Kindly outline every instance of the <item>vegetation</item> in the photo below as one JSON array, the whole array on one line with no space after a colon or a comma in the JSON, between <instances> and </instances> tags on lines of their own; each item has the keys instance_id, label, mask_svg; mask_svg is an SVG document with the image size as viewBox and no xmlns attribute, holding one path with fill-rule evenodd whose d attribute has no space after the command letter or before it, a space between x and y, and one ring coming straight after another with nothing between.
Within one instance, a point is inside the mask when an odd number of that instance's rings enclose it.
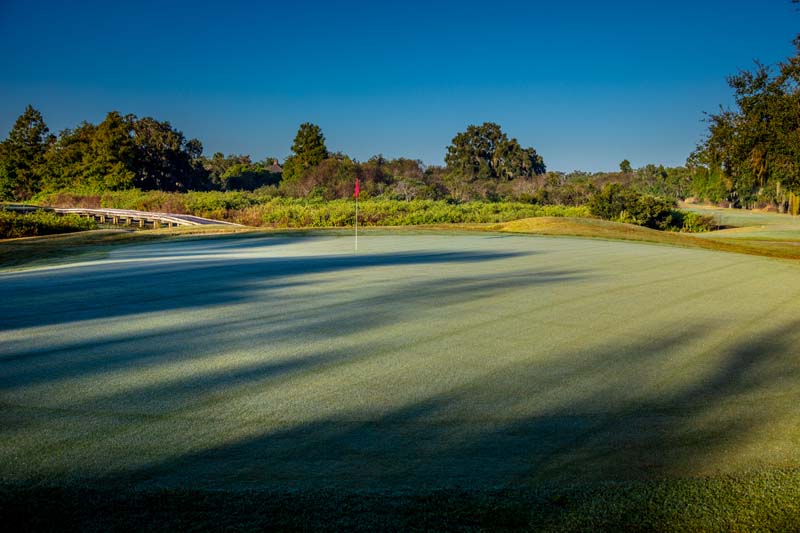
<instances>
[{"instance_id":1,"label":"vegetation","mask_svg":"<svg viewBox=\"0 0 800 533\"><path fill-rule=\"evenodd\" d=\"M36 197L36 201L48 205L75 207L100 207L130 209L190 214L254 226L265 226L277 228L296 227L342 227L352 225L354 220L353 204L350 200L299 199L276 196L276 191L272 187L251 192L195 192L184 194L133 190L105 193L101 195L84 195L64 193L43 194ZM586 207L538 205L527 203L501 202L476 202L454 203L441 200L414 200L406 201L376 198L362 200L359 204L359 223L368 226L388 226L453 223L491 223L538 216L590 216Z\"/></svg>"},{"instance_id":2,"label":"vegetation","mask_svg":"<svg viewBox=\"0 0 800 533\"><path fill-rule=\"evenodd\" d=\"M487 122L479 126L470 125L465 132L458 133L447 148L445 161L449 170L448 179L453 196L462 200L473 198L476 182L492 183L499 181L507 181L517 178L528 178L545 173L545 166L543 160L533 148L523 148L516 139L509 139L498 124Z\"/></svg>"},{"instance_id":3,"label":"vegetation","mask_svg":"<svg viewBox=\"0 0 800 533\"><path fill-rule=\"evenodd\" d=\"M62 216L46 211L40 211L24 214L4 210L0 210L0 239L47 235L92 230L97 228L95 221L74 215L66 215Z\"/></svg>"},{"instance_id":4,"label":"vegetation","mask_svg":"<svg viewBox=\"0 0 800 533\"><path fill-rule=\"evenodd\" d=\"M587 206L592 215L608 220L638 225L654 229L694 232L707 231L713 227L714 222L713 218L693 213L684 213L676 209L675 201L639 193L632 189L616 183L605 184L602 190L590 196Z\"/></svg>"},{"instance_id":5,"label":"vegetation","mask_svg":"<svg viewBox=\"0 0 800 533\"><path fill-rule=\"evenodd\" d=\"M471 125L455 136L447 150L446 167L426 166L417 160L402 158L388 160L379 155L361 163L342 153L329 153L321 127L311 123L302 123L292 145L292 154L281 167L275 157L253 162L249 156L216 153L210 158L203 157L201 142L187 139L167 122L112 112L98 125L86 123L52 136L38 111L28 106L0 146L0 196L9 199L28 199L55 206L116 207L192 214L258 226L285 227L333 227L351 224L349 208L338 200L351 198L353 184L357 178L362 186L364 223L378 225L502 222L515 217L574 214L568 207L590 206L584 213L652 228L694 232L709 230L711 220L675 209L676 202L692 195L717 201L721 190L711 176L733 166L705 167L697 162L720 146L716 132L697 153L686 168L648 165L635 170L627 159L620 163L620 172L546 172L544 161L533 148L523 148L516 139L508 137L497 123ZM800 198L790 191L790 179L779 179L774 190L787 192L781 201L790 212L800 207ZM795 71L784 65L785 76ZM743 75L737 86L751 79Z\"/></svg>"},{"instance_id":6,"label":"vegetation","mask_svg":"<svg viewBox=\"0 0 800 533\"><path fill-rule=\"evenodd\" d=\"M290 184L299 181L307 171L320 164L328 158L329 154L325 144L325 140L320 127L311 123L303 123L300 126L291 148L293 155L286 159L284 166L285 181Z\"/></svg>"},{"instance_id":7,"label":"vegetation","mask_svg":"<svg viewBox=\"0 0 800 533\"><path fill-rule=\"evenodd\" d=\"M708 116L709 128L708 136L689 159L688 163L693 172L694 190L697 196L716 202L723 200L736 207L753 207L759 205L773 205L781 212L800 213L800 89L800 35L795 41L798 53L778 64L775 70L758 62L752 71L742 71L727 80L734 93L736 109L724 109Z\"/></svg>"},{"instance_id":8,"label":"vegetation","mask_svg":"<svg viewBox=\"0 0 800 533\"><path fill-rule=\"evenodd\" d=\"M329 200L351 198L353 182L358 178L365 196L399 200L506 201L548 205L582 205L607 182L622 182L644 193L678 199L685 197L687 169L669 169L648 165L635 171L624 164L620 173L547 173L543 158L532 148L523 148L516 139L508 137L497 123L471 125L455 136L447 150L446 167L426 166L421 161L405 158L387 159L379 155L361 163L342 153L329 153L321 127L310 123L301 124L283 168L273 156L254 163L249 156L216 154L209 158L202 155L202 144L197 139L188 139L167 122L110 112L101 124L85 123L52 136L39 112L28 106L0 146L0 198L26 200L56 193L96 196L133 189L166 192L209 191L259 191L257 195Z\"/></svg>"}]
</instances>

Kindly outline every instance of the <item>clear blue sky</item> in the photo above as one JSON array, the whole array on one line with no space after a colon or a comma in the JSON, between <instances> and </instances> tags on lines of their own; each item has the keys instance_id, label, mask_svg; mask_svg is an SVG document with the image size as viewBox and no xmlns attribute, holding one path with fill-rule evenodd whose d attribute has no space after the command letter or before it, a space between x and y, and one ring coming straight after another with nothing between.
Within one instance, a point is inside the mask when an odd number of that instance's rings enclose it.
<instances>
[{"instance_id":1,"label":"clear blue sky","mask_svg":"<svg viewBox=\"0 0 800 533\"><path fill-rule=\"evenodd\" d=\"M375 154L419 158L429 164L441 164L450 139L469 124L494 121L524 145L536 147L551 170L613 170L624 157L637 167L650 162L680 165L704 133L703 113L732 102L724 77L752 65L755 58L771 64L792 54L791 40L800 30L800 12L787 0L558 1L294 2L148 2L43 2L0 0L0 137L4 137L28 102L41 111L53 132L85 121L98 122L111 110L168 120L188 137L200 138L208 155L216 151L285 158L299 123L309 121L321 125L330 149L364 160Z\"/></svg>"}]
</instances>

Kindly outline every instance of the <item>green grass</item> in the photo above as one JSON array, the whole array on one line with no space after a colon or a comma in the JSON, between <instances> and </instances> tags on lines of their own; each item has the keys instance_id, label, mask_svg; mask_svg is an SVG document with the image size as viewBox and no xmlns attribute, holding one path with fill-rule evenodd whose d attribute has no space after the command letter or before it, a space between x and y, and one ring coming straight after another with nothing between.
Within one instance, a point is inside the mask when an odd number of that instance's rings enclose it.
<instances>
[{"instance_id":1,"label":"green grass","mask_svg":"<svg viewBox=\"0 0 800 533\"><path fill-rule=\"evenodd\" d=\"M492 233L382 233L364 234L354 255L351 236L338 232L233 235L147 242L111 248L96 261L0 274L0 297L11 310L0 327L0 503L4 514L34 508L39 516L63 516L79 524L137 520L178 525L217 517L244 526L267 523L373 527L382 515L390 525L451 526L682 529L783 529L798 517L795 498L800 464L800 330L795 310L800 293L800 263L663 244Z\"/></svg>"},{"instance_id":2,"label":"green grass","mask_svg":"<svg viewBox=\"0 0 800 533\"><path fill-rule=\"evenodd\" d=\"M126 530L255 529L328 530L475 530L524 529L543 531L629 530L656 531L797 531L800 512L800 470L776 470L768 472L751 472L738 476L653 482L617 483L589 486L545 487L534 490L448 490L408 492L350 492L338 490L312 490L300 492L266 491L221 491L175 490L117 491L72 487L0 486L0 516L26 530L47 529L93 531Z\"/></svg>"},{"instance_id":3,"label":"green grass","mask_svg":"<svg viewBox=\"0 0 800 533\"><path fill-rule=\"evenodd\" d=\"M710 207L708 206L699 206L691 204L682 204L681 208L688 211L700 214L714 217L718 225L724 227L743 227L800 224L796 218L786 214L781 214L774 212L739 209Z\"/></svg>"},{"instance_id":4,"label":"green grass","mask_svg":"<svg viewBox=\"0 0 800 533\"><path fill-rule=\"evenodd\" d=\"M362 228L362 233L377 234L384 232L420 233L486 231L493 231L554 236L571 236L652 243L688 247L789 259L800 259L800 229L790 226L746 227L700 234L691 234L659 231L628 224L585 218L541 216L498 224L487 223L437 224L388 228L370 227ZM255 228L233 228L224 226L202 227L195 226L151 231L102 230L77 234L0 241L0 269L16 269L39 265L56 264L73 261L79 257L83 260L104 258L113 246L158 240L179 239L194 235L225 234L238 233L255 235ZM263 235L275 235L287 230L269 230ZM332 234L345 230L331 228ZM302 231L307 228L298 228L291 231Z\"/></svg>"}]
</instances>

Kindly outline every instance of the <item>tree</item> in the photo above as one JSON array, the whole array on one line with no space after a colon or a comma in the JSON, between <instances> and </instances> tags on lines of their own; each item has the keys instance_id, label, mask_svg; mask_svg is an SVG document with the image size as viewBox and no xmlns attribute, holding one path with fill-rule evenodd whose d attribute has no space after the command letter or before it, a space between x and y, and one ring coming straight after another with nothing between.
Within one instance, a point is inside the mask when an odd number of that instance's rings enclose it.
<instances>
[{"instance_id":1,"label":"tree","mask_svg":"<svg viewBox=\"0 0 800 533\"><path fill-rule=\"evenodd\" d=\"M626 174L631 174L633 171L630 161L626 159L624 159L619 165L620 171L621 173Z\"/></svg>"},{"instance_id":2,"label":"tree","mask_svg":"<svg viewBox=\"0 0 800 533\"><path fill-rule=\"evenodd\" d=\"M299 128L291 148L293 155L287 158L284 164L283 171L283 180L289 182L298 180L307 170L318 165L329 156L325 143L325 139L320 127L311 123L302 123Z\"/></svg>"},{"instance_id":3,"label":"tree","mask_svg":"<svg viewBox=\"0 0 800 533\"><path fill-rule=\"evenodd\" d=\"M135 185L143 189L153 189L169 191L182 191L206 187L207 175L200 160L202 153L202 144L196 139L186 140L183 133L173 128L169 122L161 122L149 117L138 119L132 116L133 132L133 140L136 150L136 172Z\"/></svg>"},{"instance_id":4,"label":"tree","mask_svg":"<svg viewBox=\"0 0 800 533\"><path fill-rule=\"evenodd\" d=\"M800 193L800 96L800 38L794 40L798 53L777 65L777 73L773 74L773 69L758 63L752 71L743 71L727 79L734 92L736 109L721 109L719 113L708 115L709 129L707 137L698 148L699 159L706 166L708 175L720 174L728 186L728 199L733 205L747 207L757 202L771 202L781 210L786 209L794 196Z\"/></svg>"},{"instance_id":5,"label":"tree","mask_svg":"<svg viewBox=\"0 0 800 533\"><path fill-rule=\"evenodd\" d=\"M458 133L447 148L445 159L447 166L454 175L469 180L508 180L518 177L531 177L545 172L545 166L542 159L533 148L522 148L516 139L509 139L500 126L494 123L486 122L480 126L470 125L465 132Z\"/></svg>"},{"instance_id":6,"label":"tree","mask_svg":"<svg viewBox=\"0 0 800 533\"><path fill-rule=\"evenodd\" d=\"M45 154L45 170L41 184L43 191L53 191L69 189L78 189L85 185L87 180L85 165L90 158L91 149L98 127L90 123L84 122L74 129L66 129L60 132L57 140ZM104 182L104 175L100 173L100 179Z\"/></svg>"},{"instance_id":7,"label":"tree","mask_svg":"<svg viewBox=\"0 0 800 533\"><path fill-rule=\"evenodd\" d=\"M49 135L49 131L39 111L28 105L23 113L19 116L11 130L7 139L0 143L0 196L4 199L28 199L40 189L45 154L49 145L54 142L54 137Z\"/></svg>"},{"instance_id":8,"label":"tree","mask_svg":"<svg viewBox=\"0 0 800 533\"><path fill-rule=\"evenodd\" d=\"M97 190L120 190L130 188L134 186L136 176L135 165L137 153L132 136L134 118L132 115L122 116L119 112L113 111L108 113L106 117L95 129L87 151L84 155L80 169L82 185Z\"/></svg>"}]
</instances>

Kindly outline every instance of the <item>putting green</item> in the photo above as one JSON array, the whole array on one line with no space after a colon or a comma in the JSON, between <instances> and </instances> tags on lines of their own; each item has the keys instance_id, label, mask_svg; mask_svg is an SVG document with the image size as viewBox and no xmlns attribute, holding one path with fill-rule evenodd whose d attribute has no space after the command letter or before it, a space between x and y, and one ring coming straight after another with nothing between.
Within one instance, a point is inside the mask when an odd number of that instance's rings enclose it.
<instances>
[{"instance_id":1,"label":"putting green","mask_svg":"<svg viewBox=\"0 0 800 533\"><path fill-rule=\"evenodd\" d=\"M800 464L800 263L711 251L627 242L508 235L423 233L363 235L355 256L350 237L333 235L205 238L116 248L103 260L0 274L0 436L0 480L93 483L202 488L404 488L529 486L541 483L647 479L710 475Z\"/></svg>"}]
</instances>

